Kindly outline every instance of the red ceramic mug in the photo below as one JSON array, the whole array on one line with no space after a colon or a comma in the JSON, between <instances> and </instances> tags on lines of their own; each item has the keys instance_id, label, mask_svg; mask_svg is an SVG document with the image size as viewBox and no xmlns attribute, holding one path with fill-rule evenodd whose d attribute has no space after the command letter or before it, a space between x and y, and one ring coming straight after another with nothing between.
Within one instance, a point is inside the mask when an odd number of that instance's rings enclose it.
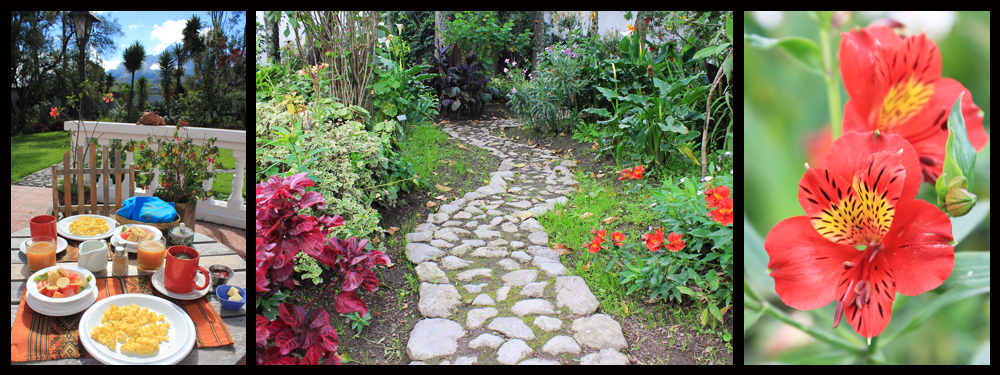
<instances>
[{"instance_id":1,"label":"red ceramic mug","mask_svg":"<svg viewBox=\"0 0 1000 375\"><path fill-rule=\"evenodd\" d=\"M202 290L208 286L209 282L209 273L205 268L198 266L200 258L199 254L194 248L183 246L173 246L167 249L167 254L165 262L165 275L164 282L166 289L172 292L183 294L188 293L195 289ZM202 272L205 280L203 285L198 286L196 282L198 269Z\"/></svg>"}]
</instances>

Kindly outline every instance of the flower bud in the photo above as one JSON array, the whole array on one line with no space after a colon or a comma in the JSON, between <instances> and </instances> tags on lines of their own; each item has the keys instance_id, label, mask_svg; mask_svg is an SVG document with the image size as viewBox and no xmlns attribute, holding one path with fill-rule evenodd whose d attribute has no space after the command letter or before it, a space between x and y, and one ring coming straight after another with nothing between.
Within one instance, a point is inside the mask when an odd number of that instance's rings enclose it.
<instances>
[{"instance_id":1,"label":"flower bud","mask_svg":"<svg viewBox=\"0 0 1000 375\"><path fill-rule=\"evenodd\" d=\"M942 208L946 213L953 217L960 217L968 214L975 205L977 201L977 196L967 190L968 186L968 182L964 175L951 180L946 194L944 200L944 204Z\"/></svg>"}]
</instances>

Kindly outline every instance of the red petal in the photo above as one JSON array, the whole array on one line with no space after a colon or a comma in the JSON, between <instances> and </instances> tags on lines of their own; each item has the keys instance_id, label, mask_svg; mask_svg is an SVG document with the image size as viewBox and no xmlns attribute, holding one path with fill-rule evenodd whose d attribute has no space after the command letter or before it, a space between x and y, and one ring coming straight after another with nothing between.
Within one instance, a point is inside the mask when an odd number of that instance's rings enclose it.
<instances>
[{"instance_id":1,"label":"red petal","mask_svg":"<svg viewBox=\"0 0 1000 375\"><path fill-rule=\"evenodd\" d=\"M785 220L777 224L768 234L765 240L765 248L770 258L768 265L770 275L775 281L775 288L784 303L793 308L804 310L819 308L836 299L836 288L840 280L839 277L843 271L843 263L857 256L859 252L851 246L835 244L820 236L805 216L797 216Z\"/></svg>"},{"instance_id":2,"label":"red petal","mask_svg":"<svg viewBox=\"0 0 1000 375\"><path fill-rule=\"evenodd\" d=\"M892 305L895 297L897 272L890 266L884 251L879 251L868 268L869 276L866 281L871 283L870 297L868 303L860 305L858 303L848 304L844 311L847 320L858 334L864 337L870 338L880 334L891 319ZM855 288L848 281L854 279L855 273L865 271L864 267L859 266L843 272L840 285L837 289L838 298L842 298L848 291L848 286ZM861 258L869 255L871 251L866 251L857 258L855 262L861 262Z\"/></svg>"},{"instance_id":3,"label":"red petal","mask_svg":"<svg viewBox=\"0 0 1000 375\"><path fill-rule=\"evenodd\" d=\"M888 233L894 214L894 207L902 191L906 175L900 159L901 152L880 151L870 155L864 167L853 173L853 186L847 186L846 180L841 176L821 168L810 169L800 181L799 200L817 231L824 237L835 242L848 245L865 245L875 242L881 242L881 238Z\"/></svg>"},{"instance_id":4,"label":"red petal","mask_svg":"<svg viewBox=\"0 0 1000 375\"><path fill-rule=\"evenodd\" d=\"M962 106L963 116L966 122L966 128L969 140L976 149L981 151L990 138L983 127L983 112L973 101L971 93L961 83L949 78L942 78L935 85L934 95L927 104L925 110L909 121L906 126L898 128L901 134L910 141L922 160L928 159L930 163L922 163L925 182L934 183L942 172L943 162L945 155L945 143L948 137L947 124L948 117L956 99L963 93Z\"/></svg>"},{"instance_id":5,"label":"red petal","mask_svg":"<svg viewBox=\"0 0 1000 375\"><path fill-rule=\"evenodd\" d=\"M952 273L954 265L954 253L951 221L945 214L929 203L917 200L909 202L901 202L897 207L897 218L885 240L886 254L892 267L900 271L896 276L899 292L906 295L914 296L940 286Z\"/></svg>"},{"instance_id":6,"label":"red petal","mask_svg":"<svg viewBox=\"0 0 1000 375\"><path fill-rule=\"evenodd\" d=\"M902 201L913 200L919 189L921 178L919 173L908 171L920 171L920 165L916 153L910 143L898 135L881 133L877 137L874 132L862 133L853 133L846 133L835 141L824 163L825 168L836 174L847 178L866 168L871 164L870 155L882 151L887 151L894 154L903 149L900 161L908 172L898 200Z\"/></svg>"}]
</instances>

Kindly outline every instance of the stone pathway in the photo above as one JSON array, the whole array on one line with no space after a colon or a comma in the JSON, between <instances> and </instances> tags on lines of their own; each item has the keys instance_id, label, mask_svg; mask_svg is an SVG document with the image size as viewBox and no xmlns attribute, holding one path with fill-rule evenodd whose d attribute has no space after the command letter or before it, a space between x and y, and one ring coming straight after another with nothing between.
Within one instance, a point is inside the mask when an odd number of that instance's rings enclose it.
<instances>
[{"instance_id":1,"label":"stone pathway","mask_svg":"<svg viewBox=\"0 0 1000 375\"><path fill-rule=\"evenodd\" d=\"M491 173L491 183L445 205L407 236L406 257L413 262L420 281L418 309L424 318L415 324L407 343L407 354L414 364L628 364L628 359L620 352L628 347L618 322L605 314L596 314L599 303L582 277L569 276L557 253L548 246L548 234L535 218L553 209L555 203L565 203L576 182L569 168L575 166L575 161L562 160L551 153L491 135L487 129L517 125L505 121L479 124L475 127L447 126L442 129L462 142L485 149L502 159L499 170Z\"/></svg>"}]
</instances>

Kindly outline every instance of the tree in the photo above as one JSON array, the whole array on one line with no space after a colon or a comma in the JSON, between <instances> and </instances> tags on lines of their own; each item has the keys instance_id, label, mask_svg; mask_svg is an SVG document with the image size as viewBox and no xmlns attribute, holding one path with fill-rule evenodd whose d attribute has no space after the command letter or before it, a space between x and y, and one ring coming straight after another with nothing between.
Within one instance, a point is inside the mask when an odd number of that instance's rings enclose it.
<instances>
[{"instance_id":1,"label":"tree","mask_svg":"<svg viewBox=\"0 0 1000 375\"><path fill-rule=\"evenodd\" d=\"M142 69L146 55L144 51L144 46L136 40L131 46L127 47L123 54L124 65L126 70L130 72L132 76L130 85L134 86L135 72L142 70ZM128 104L126 113L130 114L131 112L133 100L133 90L130 90Z\"/></svg>"}]
</instances>

